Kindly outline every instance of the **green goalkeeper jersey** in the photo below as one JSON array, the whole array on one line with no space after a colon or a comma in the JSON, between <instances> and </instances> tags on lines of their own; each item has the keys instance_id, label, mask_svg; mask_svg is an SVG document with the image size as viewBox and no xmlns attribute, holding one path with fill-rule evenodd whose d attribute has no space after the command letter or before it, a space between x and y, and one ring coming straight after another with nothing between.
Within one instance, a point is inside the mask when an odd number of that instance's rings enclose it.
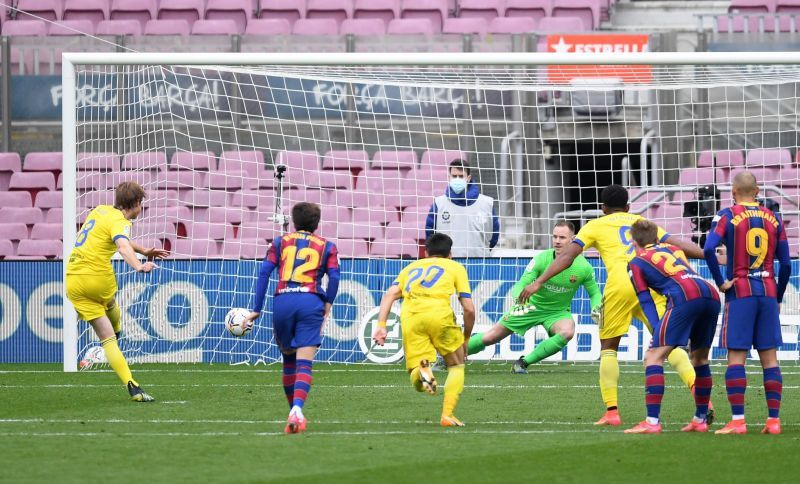
<instances>
[{"instance_id":1,"label":"green goalkeeper jersey","mask_svg":"<svg viewBox=\"0 0 800 484\"><path fill-rule=\"evenodd\" d=\"M593 268L582 254L577 256L571 266L544 283L540 291L533 295L528 302L536 307L537 311L570 311L572 300L579 287L583 285L586 289L590 299L592 310L602 303L602 296L595 279ZM543 273L555 258L555 249L549 249L540 253L530 261L522 276L512 289L512 296L516 299L525 287L530 284Z\"/></svg>"}]
</instances>

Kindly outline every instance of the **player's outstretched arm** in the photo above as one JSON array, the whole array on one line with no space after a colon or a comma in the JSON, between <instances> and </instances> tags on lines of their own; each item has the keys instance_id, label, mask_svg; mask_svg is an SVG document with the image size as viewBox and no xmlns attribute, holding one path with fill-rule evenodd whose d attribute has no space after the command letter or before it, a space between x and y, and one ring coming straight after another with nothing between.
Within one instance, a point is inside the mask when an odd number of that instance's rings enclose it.
<instances>
[{"instance_id":1,"label":"player's outstretched arm","mask_svg":"<svg viewBox=\"0 0 800 484\"><path fill-rule=\"evenodd\" d=\"M377 327L373 333L372 338L375 343L381 346L385 343L385 339L387 335L386 322L392 306L396 300L400 299L402 293L398 285L392 285L385 293L381 300L378 319Z\"/></svg>"},{"instance_id":2,"label":"player's outstretched arm","mask_svg":"<svg viewBox=\"0 0 800 484\"><path fill-rule=\"evenodd\" d=\"M150 258L162 259L166 258L170 254L167 250L155 248L146 248L142 246L131 240L129 241L131 246L135 252L145 256L145 257Z\"/></svg>"},{"instance_id":3,"label":"player's outstretched arm","mask_svg":"<svg viewBox=\"0 0 800 484\"><path fill-rule=\"evenodd\" d=\"M149 272L154 269L159 268L155 263L148 261L143 263L137 258L133 247L128 239L120 236L115 243L118 249L118 251L128 265L137 272Z\"/></svg>"},{"instance_id":4,"label":"player's outstretched arm","mask_svg":"<svg viewBox=\"0 0 800 484\"><path fill-rule=\"evenodd\" d=\"M569 243L564 249L554 260L548 267L535 281L524 288L520 294L518 300L522 303L527 302L530 297L537 292L546 281L570 267L579 254L580 255L583 249L579 244L573 243Z\"/></svg>"},{"instance_id":5,"label":"player's outstretched arm","mask_svg":"<svg viewBox=\"0 0 800 484\"><path fill-rule=\"evenodd\" d=\"M275 257L271 246L266 257L263 261L259 272L259 276L253 296L251 313L245 319L246 323L252 323L260 314L262 310L270 276L276 266L273 260Z\"/></svg>"},{"instance_id":6,"label":"player's outstretched arm","mask_svg":"<svg viewBox=\"0 0 800 484\"><path fill-rule=\"evenodd\" d=\"M694 243L672 235L670 235L664 242L677 247L682 250L687 257L693 259L704 259L704 250Z\"/></svg>"},{"instance_id":7,"label":"player's outstretched arm","mask_svg":"<svg viewBox=\"0 0 800 484\"><path fill-rule=\"evenodd\" d=\"M464 328L463 330L465 341L468 341L472 333L476 316L476 312L474 304L471 298L463 297L459 297L459 301L463 309L463 314Z\"/></svg>"}]
</instances>

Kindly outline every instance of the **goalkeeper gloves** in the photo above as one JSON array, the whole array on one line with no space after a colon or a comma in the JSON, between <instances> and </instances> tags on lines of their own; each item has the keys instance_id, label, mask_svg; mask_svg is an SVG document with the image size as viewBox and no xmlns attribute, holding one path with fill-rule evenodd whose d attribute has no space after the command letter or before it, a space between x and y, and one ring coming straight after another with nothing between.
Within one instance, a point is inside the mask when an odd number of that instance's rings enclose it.
<instances>
[{"instance_id":1,"label":"goalkeeper gloves","mask_svg":"<svg viewBox=\"0 0 800 484\"><path fill-rule=\"evenodd\" d=\"M601 304L591 309L591 317L594 323L600 326L602 317L603 304L601 302Z\"/></svg>"},{"instance_id":2,"label":"goalkeeper gloves","mask_svg":"<svg viewBox=\"0 0 800 484\"><path fill-rule=\"evenodd\" d=\"M533 304L520 304L518 303L513 305L509 311L509 314L513 316L521 316L526 314L536 309Z\"/></svg>"}]
</instances>

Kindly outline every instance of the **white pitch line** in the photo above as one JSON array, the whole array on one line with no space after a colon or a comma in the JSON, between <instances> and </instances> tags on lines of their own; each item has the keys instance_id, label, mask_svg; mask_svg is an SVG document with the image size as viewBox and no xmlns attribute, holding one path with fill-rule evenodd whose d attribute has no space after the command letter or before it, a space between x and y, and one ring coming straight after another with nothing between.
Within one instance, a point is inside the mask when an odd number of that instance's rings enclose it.
<instances>
[{"instance_id":1,"label":"white pitch line","mask_svg":"<svg viewBox=\"0 0 800 484\"><path fill-rule=\"evenodd\" d=\"M453 430L442 429L433 431L425 430L371 431L310 431L304 434L306 437L323 436L380 436L403 435L440 435L471 434L511 435L540 434L594 433L608 433L595 429L562 430L554 429L530 430L491 430L487 429L467 430L463 429ZM80 432L76 433L62 432L0 432L0 436L9 437L98 437L102 436L117 437L121 436L130 437L239 437L285 436L284 432L144 432Z\"/></svg>"},{"instance_id":2,"label":"white pitch line","mask_svg":"<svg viewBox=\"0 0 800 484\"><path fill-rule=\"evenodd\" d=\"M546 384L494 385L475 384L464 386L468 389L517 389L521 390L530 389L598 389L600 385L568 385ZM219 384L212 383L204 384L152 384L147 384L147 388L271 388L283 388L283 385L263 383ZM8 385L0 384L0 389L39 388L104 388L119 387L114 384L48 384L38 385L34 384L16 385ZM398 384L368 384L366 385L324 385L330 389L372 389L411 388L410 385ZM618 389L642 389L644 385L619 385ZM799 385L784 385L782 390L791 390L800 389ZM668 385L664 388L673 389L680 389L687 388L683 385Z\"/></svg>"}]
</instances>

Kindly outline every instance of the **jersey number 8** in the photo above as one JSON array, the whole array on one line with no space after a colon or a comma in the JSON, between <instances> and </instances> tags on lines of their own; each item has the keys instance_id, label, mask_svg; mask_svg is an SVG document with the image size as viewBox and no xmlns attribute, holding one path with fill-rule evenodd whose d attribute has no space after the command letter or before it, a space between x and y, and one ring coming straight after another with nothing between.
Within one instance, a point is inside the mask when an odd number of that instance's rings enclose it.
<instances>
[{"instance_id":1,"label":"jersey number 8","mask_svg":"<svg viewBox=\"0 0 800 484\"><path fill-rule=\"evenodd\" d=\"M77 235L74 247L81 247L86 241L88 237L88 234L92 229L95 225L96 221L95 219L91 219L85 223L81 230Z\"/></svg>"}]
</instances>

